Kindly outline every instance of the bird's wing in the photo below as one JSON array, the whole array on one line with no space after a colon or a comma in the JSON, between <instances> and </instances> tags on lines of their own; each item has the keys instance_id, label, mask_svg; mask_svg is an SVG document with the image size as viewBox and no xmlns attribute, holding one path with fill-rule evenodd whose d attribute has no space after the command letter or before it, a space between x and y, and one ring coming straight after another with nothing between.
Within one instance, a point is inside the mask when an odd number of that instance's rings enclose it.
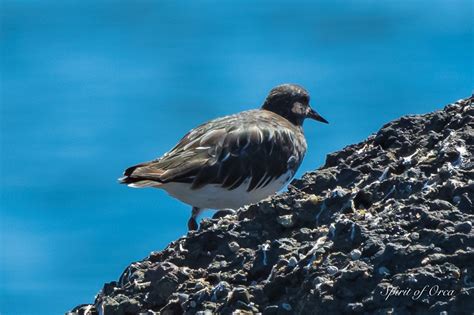
<instances>
[{"instance_id":1,"label":"bird's wing","mask_svg":"<svg viewBox=\"0 0 474 315\"><path fill-rule=\"evenodd\" d=\"M192 188L196 189L208 183L218 184L229 189L234 189L241 185L246 179L250 180L248 190L265 186L273 179L278 177L286 172L291 163L300 163L306 150L306 144L303 139L297 139L296 135L287 124L279 125L272 117L257 115L234 115L211 121L194 129L184 136L174 148L159 159L129 168L124 174L131 179L156 181L160 183L173 182L183 182L192 184Z\"/></svg>"}]
</instances>

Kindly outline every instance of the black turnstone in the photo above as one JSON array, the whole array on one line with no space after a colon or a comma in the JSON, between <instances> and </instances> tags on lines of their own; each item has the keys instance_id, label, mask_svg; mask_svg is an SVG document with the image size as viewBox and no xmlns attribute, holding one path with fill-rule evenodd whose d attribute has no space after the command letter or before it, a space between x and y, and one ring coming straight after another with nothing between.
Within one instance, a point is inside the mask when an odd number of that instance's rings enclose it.
<instances>
[{"instance_id":1,"label":"black turnstone","mask_svg":"<svg viewBox=\"0 0 474 315\"><path fill-rule=\"evenodd\" d=\"M307 147L302 127L304 120L310 118L325 123L329 123L309 106L309 93L303 87L293 84L283 84L272 89L260 109L247 111L209 121L188 132L175 147L158 159L136 165L126 169L120 182L134 188L153 187L163 189L172 196L192 206L192 215L188 222L189 231L197 229L196 218L203 209L234 209L257 202L279 191L291 180L303 160Z\"/></svg>"}]
</instances>

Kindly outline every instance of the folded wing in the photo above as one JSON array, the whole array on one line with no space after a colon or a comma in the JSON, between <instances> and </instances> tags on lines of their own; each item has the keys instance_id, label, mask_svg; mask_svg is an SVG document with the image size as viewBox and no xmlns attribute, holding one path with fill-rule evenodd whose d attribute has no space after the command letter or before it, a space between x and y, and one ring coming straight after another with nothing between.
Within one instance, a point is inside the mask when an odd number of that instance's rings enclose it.
<instances>
[{"instance_id":1,"label":"folded wing","mask_svg":"<svg viewBox=\"0 0 474 315\"><path fill-rule=\"evenodd\" d=\"M278 126L268 117L251 116L246 118L241 115L226 117L209 122L200 126L186 134L174 148L159 159L137 165L127 169L121 179L121 183L130 184L136 187L157 186L170 182L176 182L189 183L193 189L197 189L207 184L217 184L225 188L234 189L246 182L248 191L265 186L274 179L287 172L291 168L300 164L306 149L306 144L299 142L294 133L286 126Z\"/></svg>"}]
</instances>

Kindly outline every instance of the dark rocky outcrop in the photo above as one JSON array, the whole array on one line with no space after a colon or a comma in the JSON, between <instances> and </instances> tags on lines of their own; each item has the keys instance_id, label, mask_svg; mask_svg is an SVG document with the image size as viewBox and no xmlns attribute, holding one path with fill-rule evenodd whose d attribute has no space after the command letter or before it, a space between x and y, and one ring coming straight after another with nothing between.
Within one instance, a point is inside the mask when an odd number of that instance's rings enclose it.
<instances>
[{"instance_id":1,"label":"dark rocky outcrop","mask_svg":"<svg viewBox=\"0 0 474 315\"><path fill-rule=\"evenodd\" d=\"M442 110L424 115L406 116L385 125L381 130L364 141L329 155L323 167L292 182L287 192L227 215L203 221L199 230L173 242L164 251L151 253L146 259L131 264L117 281L106 283L93 304L76 307L71 313L84 314L87 309L90 314L233 314L343 314L471 314L474 310L474 160L474 110L472 97L447 106Z\"/></svg>"}]
</instances>

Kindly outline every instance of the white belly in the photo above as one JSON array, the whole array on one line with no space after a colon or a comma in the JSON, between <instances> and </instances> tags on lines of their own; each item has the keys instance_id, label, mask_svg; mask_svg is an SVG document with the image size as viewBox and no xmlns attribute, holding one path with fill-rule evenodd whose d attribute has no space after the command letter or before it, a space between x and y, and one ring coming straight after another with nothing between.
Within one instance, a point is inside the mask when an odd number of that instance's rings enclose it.
<instances>
[{"instance_id":1,"label":"white belly","mask_svg":"<svg viewBox=\"0 0 474 315\"><path fill-rule=\"evenodd\" d=\"M246 205L255 203L279 191L289 182L293 175L292 172L289 171L264 187L247 192L250 180L248 179L235 189L229 190L222 188L216 184L209 184L193 191L190 184L182 183L168 183L158 186L166 191L172 196L192 206L204 209L226 209L224 208L236 209Z\"/></svg>"}]
</instances>

